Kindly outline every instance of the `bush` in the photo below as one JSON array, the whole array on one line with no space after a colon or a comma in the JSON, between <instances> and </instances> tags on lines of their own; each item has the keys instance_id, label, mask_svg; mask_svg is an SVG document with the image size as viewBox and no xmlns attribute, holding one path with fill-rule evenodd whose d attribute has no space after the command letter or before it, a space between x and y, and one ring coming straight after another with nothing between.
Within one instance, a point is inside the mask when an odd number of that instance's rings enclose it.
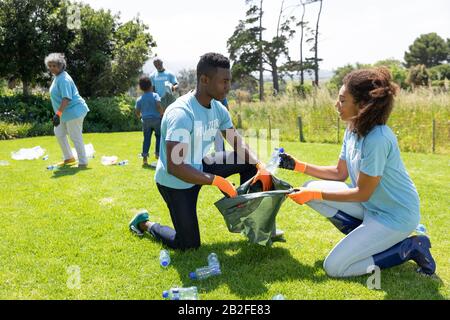
<instances>
[{"instance_id":1,"label":"bush","mask_svg":"<svg viewBox=\"0 0 450 320\"><path fill-rule=\"evenodd\" d=\"M54 113L48 94L41 94L30 96L24 96L20 94L14 95L6 95L0 96L0 139L10 139L53 134L53 127L51 123L51 119ZM111 132L132 131L141 130L141 124L134 114L134 108L135 102L133 98L124 95L122 96L86 99L90 110L84 122L84 132Z\"/></svg>"}]
</instances>

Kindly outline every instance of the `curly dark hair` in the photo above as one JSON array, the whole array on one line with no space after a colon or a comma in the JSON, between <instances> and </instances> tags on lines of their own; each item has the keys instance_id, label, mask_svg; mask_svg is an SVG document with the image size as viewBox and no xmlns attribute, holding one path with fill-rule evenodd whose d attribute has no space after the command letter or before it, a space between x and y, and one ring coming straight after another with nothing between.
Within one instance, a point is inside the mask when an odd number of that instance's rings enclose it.
<instances>
[{"instance_id":1,"label":"curly dark hair","mask_svg":"<svg viewBox=\"0 0 450 320\"><path fill-rule=\"evenodd\" d=\"M230 69L230 63L229 59L221 54L217 53L207 53L200 57L197 67L197 81L199 81L201 75L206 75L210 77L214 76L218 68Z\"/></svg>"},{"instance_id":2,"label":"curly dark hair","mask_svg":"<svg viewBox=\"0 0 450 320\"><path fill-rule=\"evenodd\" d=\"M394 103L394 97L398 91L399 86L392 81L392 77L389 70L383 66L378 68L364 69L355 70L346 75L343 82L346 88L353 98L355 103L359 105L359 110L358 115L353 118L349 128L356 132L359 137L364 137L377 125L385 125L392 111Z\"/></svg>"},{"instance_id":3,"label":"curly dark hair","mask_svg":"<svg viewBox=\"0 0 450 320\"><path fill-rule=\"evenodd\" d=\"M139 80L139 86L142 91L145 91L149 90L152 86L152 84L150 78L147 76L141 76Z\"/></svg>"}]
</instances>

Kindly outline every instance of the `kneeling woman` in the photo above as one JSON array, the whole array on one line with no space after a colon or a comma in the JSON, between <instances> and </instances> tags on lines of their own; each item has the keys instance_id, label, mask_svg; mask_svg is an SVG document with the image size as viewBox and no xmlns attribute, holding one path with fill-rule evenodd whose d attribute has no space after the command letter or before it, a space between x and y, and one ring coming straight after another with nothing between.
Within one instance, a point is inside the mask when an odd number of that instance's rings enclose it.
<instances>
[{"instance_id":1,"label":"kneeling woman","mask_svg":"<svg viewBox=\"0 0 450 320\"><path fill-rule=\"evenodd\" d=\"M288 195L291 199L300 204L306 204L327 218L341 231L347 235L333 249L324 261L324 268L328 275L334 277L345 277L361 275L369 273L374 265L382 269L398 265L408 260L414 260L420 267L418 271L430 275L435 272L435 262L429 250L431 246L430 241L426 236L408 236L414 231L420 220L418 193L402 162L396 137L386 123L392 110L397 87L391 80L391 76L388 70L383 68L352 71L345 77L336 106L342 120L346 121L348 125L337 166L325 167L304 163L287 154L282 154L280 167L301 172L323 180L307 182L298 192ZM351 180L350 186L344 183L349 175Z\"/></svg>"}]
</instances>

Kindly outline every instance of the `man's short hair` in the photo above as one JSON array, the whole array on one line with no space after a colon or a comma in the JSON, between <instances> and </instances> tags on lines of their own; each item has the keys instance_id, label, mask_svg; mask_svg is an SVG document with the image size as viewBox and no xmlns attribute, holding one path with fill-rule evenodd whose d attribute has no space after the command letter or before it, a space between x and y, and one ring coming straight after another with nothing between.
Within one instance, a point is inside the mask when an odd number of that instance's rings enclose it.
<instances>
[{"instance_id":1,"label":"man's short hair","mask_svg":"<svg viewBox=\"0 0 450 320\"><path fill-rule=\"evenodd\" d=\"M152 85L150 78L147 76L141 76L139 80L139 86L142 91L146 91L150 89Z\"/></svg>"},{"instance_id":2,"label":"man's short hair","mask_svg":"<svg viewBox=\"0 0 450 320\"><path fill-rule=\"evenodd\" d=\"M200 57L197 67L197 79L199 80L201 75L206 75L209 77L213 77L216 72L218 68L230 69L230 63L229 59L221 54L217 53L207 53Z\"/></svg>"}]
</instances>

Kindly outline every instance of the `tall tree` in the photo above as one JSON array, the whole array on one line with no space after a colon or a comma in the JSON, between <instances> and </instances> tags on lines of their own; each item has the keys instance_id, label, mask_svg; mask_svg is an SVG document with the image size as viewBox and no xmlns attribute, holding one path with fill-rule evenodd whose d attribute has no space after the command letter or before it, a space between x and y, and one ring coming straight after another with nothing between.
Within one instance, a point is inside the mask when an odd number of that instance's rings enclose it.
<instances>
[{"instance_id":1,"label":"tall tree","mask_svg":"<svg viewBox=\"0 0 450 320\"><path fill-rule=\"evenodd\" d=\"M417 65L422 64L429 68L440 64L447 59L450 54L449 44L445 40L435 33L427 33L419 36L409 47L409 51L405 52L404 59L408 68Z\"/></svg>"},{"instance_id":2,"label":"tall tree","mask_svg":"<svg viewBox=\"0 0 450 320\"><path fill-rule=\"evenodd\" d=\"M54 17L59 13L62 3L60 0L4 0L0 2L0 76L4 77L20 79L23 85L23 92L26 96L30 93L31 87L45 71L44 59L47 54L52 51L67 47L70 37L63 23ZM52 32L53 27L62 30L60 37L56 38Z\"/></svg>"},{"instance_id":3,"label":"tall tree","mask_svg":"<svg viewBox=\"0 0 450 320\"><path fill-rule=\"evenodd\" d=\"M319 25L322 9L322 0L311 0L310 3L319 1L320 5L317 18L315 33L314 52L314 76L315 76L314 80L314 84L315 86L319 86L319 60L322 60L318 58L318 47L319 29Z\"/></svg>"}]
</instances>

